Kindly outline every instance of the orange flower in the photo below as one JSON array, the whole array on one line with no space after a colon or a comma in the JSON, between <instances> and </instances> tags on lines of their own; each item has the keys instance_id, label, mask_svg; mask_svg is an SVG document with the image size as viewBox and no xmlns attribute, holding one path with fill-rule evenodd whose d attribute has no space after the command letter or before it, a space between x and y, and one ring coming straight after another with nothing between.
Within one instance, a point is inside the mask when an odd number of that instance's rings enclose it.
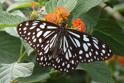
<instances>
[{"instance_id":1,"label":"orange flower","mask_svg":"<svg viewBox=\"0 0 124 83\"><path fill-rule=\"evenodd\" d=\"M60 24L63 20L67 19L68 15L69 17L69 13L65 8L61 7L58 7L54 10L56 11L52 13L49 13L44 16L47 21L57 24Z\"/></svg>"},{"instance_id":2,"label":"orange flower","mask_svg":"<svg viewBox=\"0 0 124 83\"><path fill-rule=\"evenodd\" d=\"M53 13L48 13L50 14L45 14L45 16L44 16L46 20L53 23L58 24L59 16L57 14Z\"/></svg>"},{"instance_id":3,"label":"orange flower","mask_svg":"<svg viewBox=\"0 0 124 83\"><path fill-rule=\"evenodd\" d=\"M120 64L124 65L124 56L118 56L118 60Z\"/></svg>"},{"instance_id":4,"label":"orange flower","mask_svg":"<svg viewBox=\"0 0 124 83\"><path fill-rule=\"evenodd\" d=\"M33 1L32 4L32 9L34 12L35 8L36 2Z\"/></svg>"},{"instance_id":5,"label":"orange flower","mask_svg":"<svg viewBox=\"0 0 124 83\"><path fill-rule=\"evenodd\" d=\"M77 29L77 30L81 32L85 32L85 25L83 21L79 18L78 18L74 20L73 19L72 25L73 27Z\"/></svg>"},{"instance_id":6,"label":"orange flower","mask_svg":"<svg viewBox=\"0 0 124 83\"><path fill-rule=\"evenodd\" d=\"M57 7L55 11L57 15L58 14L60 17L60 18L67 19L67 18L70 14L68 10L63 7Z\"/></svg>"}]
</instances>

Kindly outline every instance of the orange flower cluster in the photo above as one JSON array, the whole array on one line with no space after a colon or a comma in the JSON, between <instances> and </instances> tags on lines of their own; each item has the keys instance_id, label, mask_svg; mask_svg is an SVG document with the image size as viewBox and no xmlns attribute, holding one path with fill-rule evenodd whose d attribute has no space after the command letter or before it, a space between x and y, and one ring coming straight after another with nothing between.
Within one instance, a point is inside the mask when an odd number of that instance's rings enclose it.
<instances>
[{"instance_id":1,"label":"orange flower cluster","mask_svg":"<svg viewBox=\"0 0 124 83\"><path fill-rule=\"evenodd\" d=\"M81 32L85 32L85 23L79 18L74 20L73 19L72 25L73 27L77 29L77 30Z\"/></svg>"},{"instance_id":2,"label":"orange flower cluster","mask_svg":"<svg viewBox=\"0 0 124 83\"><path fill-rule=\"evenodd\" d=\"M44 16L47 21L57 24L60 24L63 20L67 19L67 17L71 14L68 12L69 11L62 7L58 7L56 8L54 13L49 13Z\"/></svg>"},{"instance_id":3,"label":"orange flower cluster","mask_svg":"<svg viewBox=\"0 0 124 83\"><path fill-rule=\"evenodd\" d=\"M58 25L62 23L64 20L68 20L68 16L70 15L70 12L66 9L63 7L57 7L54 12L50 13L44 15L44 18L45 20ZM81 32L85 32L85 25L83 21L79 18L78 18L74 20L73 19L72 26L75 30L77 30ZM36 10L35 12L35 8L36 2L32 2L32 7L33 13L32 11L33 18L34 16L37 17L34 15L38 15L38 13Z\"/></svg>"}]
</instances>

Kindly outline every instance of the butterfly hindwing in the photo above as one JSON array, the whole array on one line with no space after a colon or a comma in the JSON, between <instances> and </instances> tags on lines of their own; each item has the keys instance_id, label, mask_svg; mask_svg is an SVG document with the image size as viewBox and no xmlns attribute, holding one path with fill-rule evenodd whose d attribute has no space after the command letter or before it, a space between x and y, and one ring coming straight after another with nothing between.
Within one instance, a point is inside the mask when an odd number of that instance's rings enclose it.
<instances>
[{"instance_id":1,"label":"butterfly hindwing","mask_svg":"<svg viewBox=\"0 0 124 83\"><path fill-rule=\"evenodd\" d=\"M76 53L78 57L79 61L84 62L82 63L87 63L97 61L103 61L109 59L112 55L111 49L110 49L108 45L102 42L101 40L91 36L85 33L80 32L73 30L68 30L68 31L71 36L70 35L71 40L73 43L74 45L74 41L76 45L74 46L79 50L77 51L76 52Z\"/></svg>"}]
</instances>

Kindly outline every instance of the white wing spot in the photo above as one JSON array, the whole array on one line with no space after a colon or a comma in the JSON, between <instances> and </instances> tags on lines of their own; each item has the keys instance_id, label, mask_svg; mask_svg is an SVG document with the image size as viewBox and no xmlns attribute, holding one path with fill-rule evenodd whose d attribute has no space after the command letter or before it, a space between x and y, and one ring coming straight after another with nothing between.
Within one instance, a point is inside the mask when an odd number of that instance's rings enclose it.
<instances>
[{"instance_id":1,"label":"white wing spot","mask_svg":"<svg viewBox=\"0 0 124 83\"><path fill-rule=\"evenodd\" d=\"M80 35L76 34L76 33L69 31L68 30L69 33L79 38L80 38Z\"/></svg>"},{"instance_id":2,"label":"white wing spot","mask_svg":"<svg viewBox=\"0 0 124 83\"><path fill-rule=\"evenodd\" d=\"M74 64L74 60L72 60L71 63Z\"/></svg>"},{"instance_id":3,"label":"white wing spot","mask_svg":"<svg viewBox=\"0 0 124 83\"><path fill-rule=\"evenodd\" d=\"M22 25L23 24L18 25L21 27Z\"/></svg>"},{"instance_id":4,"label":"white wing spot","mask_svg":"<svg viewBox=\"0 0 124 83\"><path fill-rule=\"evenodd\" d=\"M80 43L79 40L78 40L74 38L75 41L78 47L80 47Z\"/></svg>"},{"instance_id":5,"label":"white wing spot","mask_svg":"<svg viewBox=\"0 0 124 83\"><path fill-rule=\"evenodd\" d=\"M35 28L37 26L33 26L29 28L31 29L30 30Z\"/></svg>"},{"instance_id":6,"label":"white wing spot","mask_svg":"<svg viewBox=\"0 0 124 83\"><path fill-rule=\"evenodd\" d=\"M39 31L37 34L37 37L41 37L39 36L41 35L43 31Z\"/></svg>"},{"instance_id":7,"label":"white wing spot","mask_svg":"<svg viewBox=\"0 0 124 83\"><path fill-rule=\"evenodd\" d=\"M99 47L95 44L97 43L93 43L96 48L99 49Z\"/></svg>"},{"instance_id":8,"label":"white wing spot","mask_svg":"<svg viewBox=\"0 0 124 83\"><path fill-rule=\"evenodd\" d=\"M89 40L86 36L85 34L83 37L84 42L85 41L88 42Z\"/></svg>"},{"instance_id":9,"label":"white wing spot","mask_svg":"<svg viewBox=\"0 0 124 83\"><path fill-rule=\"evenodd\" d=\"M36 36L32 36L32 39L36 38L34 37Z\"/></svg>"},{"instance_id":10,"label":"white wing spot","mask_svg":"<svg viewBox=\"0 0 124 83\"><path fill-rule=\"evenodd\" d=\"M23 29L24 31L27 30L27 27L24 27Z\"/></svg>"},{"instance_id":11,"label":"white wing spot","mask_svg":"<svg viewBox=\"0 0 124 83\"><path fill-rule=\"evenodd\" d=\"M101 52L105 54L105 50L101 50L103 51Z\"/></svg>"},{"instance_id":12,"label":"white wing spot","mask_svg":"<svg viewBox=\"0 0 124 83\"><path fill-rule=\"evenodd\" d=\"M39 43L43 42L42 41L41 37L39 40Z\"/></svg>"},{"instance_id":13,"label":"white wing spot","mask_svg":"<svg viewBox=\"0 0 124 83\"><path fill-rule=\"evenodd\" d=\"M86 44L89 46L91 46L91 44L89 43Z\"/></svg>"},{"instance_id":14,"label":"white wing spot","mask_svg":"<svg viewBox=\"0 0 124 83\"><path fill-rule=\"evenodd\" d=\"M56 29L58 27L51 26L47 26L48 29Z\"/></svg>"},{"instance_id":15,"label":"white wing spot","mask_svg":"<svg viewBox=\"0 0 124 83\"><path fill-rule=\"evenodd\" d=\"M63 62L62 65L63 66L66 64Z\"/></svg>"},{"instance_id":16,"label":"white wing spot","mask_svg":"<svg viewBox=\"0 0 124 83\"><path fill-rule=\"evenodd\" d=\"M42 23L40 26L41 29L44 29L45 27L44 23L43 25Z\"/></svg>"},{"instance_id":17,"label":"white wing spot","mask_svg":"<svg viewBox=\"0 0 124 83\"><path fill-rule=\"evenodd\" d=\"M83 45L84 50L87 51L88 51L88 47L85 42Z\"/></svg>"},{"instance_id":18,"label":"white wing spot","mask_svg":"<svg viewBox=\"0 0 124 83\"><path fill-rule=\"evenodd\" d=\"M38 27L36 31L39 32L40 30Z\"/></svg>"},{"instance_id":19,"label":"white wing spot","mask_svg":"<svg viewBox=\"0 0 124 83\"><path fill-rule=\"evenodd\" d=\"M96 52L95 52L97 56L98 54L97 50Z\"/></svg>"},{"instance_id":20,"label":"white wing spot","mask_svg":"<svg viewBox=\"0 0 124 83\"><path fill-rule=\"evenodd\" d=\"M32 41L35 42L36 42L36 38Z\"/></svg>"},{"instance_id":21,"label":"white wing spot","mask_svg":"<svg viewBox=\"0 0 124 83\"><path fill-rule=\"evenodd\" d=\"M43 57L41 57L40 59L42 62L43 58Z\"/></svg>"},{"instance_id":22,"label":"white wing spot","mask_svg":"<svg viewBox=\"0 0 124 83\"><path fill-rule=\"evenodd\" d=\"M112 51L110 48L109 50L110 54Z\"/></svg>"},{"instance_id":23,"label":"white wing spot","mask_svg":"<svg viewBox=\"0 0 124 83\"><path fill-rule=\"evenodd\" d=\"M89 56L87 53L86 55L87 59Z\"/></svg>"},{"instance_id":24,"label":"white wing spot","mask_svg":"<svg viewBox=\"0 0 124 83\"><path fill-rule=\"evenodd\" d=\"M83 57L79 56L80 59L83 59L81 58Z\"/></svg>"},{"instance_id":25,"label":"white wing spot","mask_svg":"<svg viewBox=\"0 0 124 83\"><path fill-rule=\"evenodd\" d=\"M29 31L27 35L30 35L32 33L30 32Z\"/></svg>"},{"instance_id":26,"label":"white wing spot","mask_svg":"<svg viewBox=\"0 0 124 83\"><path fill-rule=\"evenodd\" d=\"M71 50L68 50L69 56L70 57L72 57L72 55L70 51Z\"/></svg>"},{"instance_id":27,"label":"white wing spot","mask_svg":"<svg viewBox=\"0 0 124 83\"><path fill-rule=\"evenodd\" d=\"M79 54L83 54L83 51L81 50L80 49Z\"/></svg>"},{"instance_id":28,"label":"white wing spot","mask_svg":"<svg viewBox=\"0 0 124 83\"><path fill-rule=\"evenodd\" d=\"M35 22L31 25L36 25L39 24Z\"/></svg>"},{"instance_id":29,"label":"white wing spot","mask_svg":"<svg viewBox=\"0 0 124 83\"><path fill-rule=\"evenodd\" d=\"M69 59L69 57L67 53L66 53L65 57L68 61Z\"/></svg>"},{"instance_id":30,"label":"white wing spot","mask_svg":"<svg viewBox=\"0 0 124 83\"><path fill-rule=\"evenodd\" d=\"M93 38L93 42L97 44L98 44L98 40L94 40Z\"/></svg>"},{"instance_id":31,"label":"white wing spot","mask_svg":"<svg viewBox=\"0 0 124 83\"><path fill-rule=\"evenodd\" d=\"M92 54L90 51L89 53L90 57Z\"/></svg>"},{"instance_id":32,"label":"white wing spot","mask_svg":"<svg viewBox=\"0 0 124 83\"><path fill-rule=\"evenodd\" d=\"M103 44L102 47L105 48L105 44Z\"/></svg>"},{"instance_id":33,"label":"white wing spot","mask_svg":"<svg viewBox=\"0 0 124 83\"><path fill-rule=\"evenodd\" d=\"M28 24L30 23L26 22L26 26L30 25Z\"/></svg>"},{"instance_id":34,"label":"white wing spot","mask_svg":"<svg viewBox=\"0 0 124 83\"><path fill-rule=\"evenodd\" d=\"M67 68L70 68L70 64L67 64Z\"/></svg>"},{"instance_id":35,"label":"white wing spot","mask_svg":"<svg viewBox=\"0 0 124 83\"><path fill-rule=\"evenodd\" d=\"M44 37L48 35L51 31L46 31L43 35Z\"/></svg>"}]
</instances>

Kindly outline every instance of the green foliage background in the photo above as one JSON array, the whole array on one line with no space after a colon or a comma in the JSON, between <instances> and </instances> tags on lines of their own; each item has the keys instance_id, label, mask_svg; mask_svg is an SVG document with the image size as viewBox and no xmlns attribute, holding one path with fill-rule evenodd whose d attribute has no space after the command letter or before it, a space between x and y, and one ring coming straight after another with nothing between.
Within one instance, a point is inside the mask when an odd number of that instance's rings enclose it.
<instances>
[{"instance_id":1,"label":"green foliage background","mask_svg":"<svg viewBox=\"0 0 124 83\"><path fill-rule=\"evenodd\" d=\"M81 63L77 68L77 70L72 73L61 73L51 68L41 68L35 61L36 54L35 53L32 48L19 37L16 31L16 26L21 22L29 19L29 17L32 11L31 8L31 4L32 0L15 0L12 4L7 7L5 5L6 0L1 0L0 3L0 83L15 83L15 81L18 83L124 83L124 80L122 80L124 71L124 68L117 63L119 62L114 61L114 62L108 65L103 62L97 62L86 64ZM124 22L123 17L124 16L120 15L124 13L124 5L123 0L70 0L35 0L36 2L36 8L38 9L41 5L45 5L47 14L48 13L54 11L54 9L58 6L62 6L66 8L71 12L70 21L73 19L80 17L81 19L85 21L87 30L85 31L88 33L92 35L97 37L106 42L110 45L112 49L114 54L119 55L124 55ZM112 15L117 12L121 12L119 14L122 18L116 18ZM108 4L108 6L111 10L112 11L105 10L105 8L101 6L106 4ZM121 71L121 78L119 75L115 75L116 73L114 72L120 73Z\"/></svg>"}]
</instances>

